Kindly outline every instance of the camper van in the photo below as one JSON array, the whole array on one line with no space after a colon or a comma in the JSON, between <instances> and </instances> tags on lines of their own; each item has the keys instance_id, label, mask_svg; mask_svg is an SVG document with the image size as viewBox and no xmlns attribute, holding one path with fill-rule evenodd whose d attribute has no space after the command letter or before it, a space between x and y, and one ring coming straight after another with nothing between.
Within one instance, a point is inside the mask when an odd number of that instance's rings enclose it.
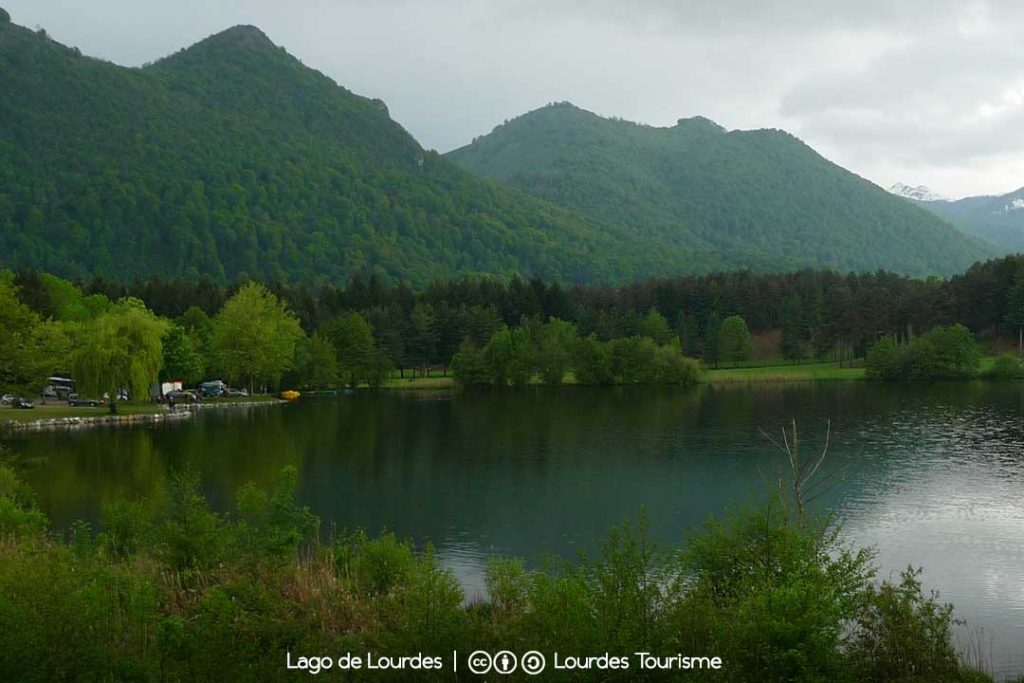
<instances>
[{"instance_id":1,"label":"camper van","mask_svg":"<svg viewBox=\"0 0 1024 683\"><path fill-rule=\"evenodd\" d=\"M55 398L61 400L67 400L68 396L76 392L74 379L60 377L47 377L47 385L43 391L43 396L49 398Z\"/></svg>"}]
</instances>

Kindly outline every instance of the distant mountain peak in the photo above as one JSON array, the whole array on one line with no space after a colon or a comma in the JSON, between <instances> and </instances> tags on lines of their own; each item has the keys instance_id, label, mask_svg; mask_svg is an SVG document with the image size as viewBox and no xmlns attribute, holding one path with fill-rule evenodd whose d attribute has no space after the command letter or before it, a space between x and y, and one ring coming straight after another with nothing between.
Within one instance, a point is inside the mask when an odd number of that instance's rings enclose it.
<instances>
[{"instance_id":1,"label":"distant mountain peak","mask_svg":"<svg viewBox=\"0 0 1024 683\"><path fill-rule=\"evenodd\" d=\"M912 186L901 183L895 183L887 189L892 194L917 201L947 201L949 200L945 197L933 192L924 185Z\"/></svg>"},{"instance_id":2,"label":"distant mountain peak","mask_svg":"<svg viewBox=\"0 0 1024 683\"><path fill-rule=\"evenodd\" d=\"M236 48L253 49L277 48L276 44L260 29L253 25L237 25L212 35L196 44L194 47L213 44L228 45Z\"/></svg>"},{"instance_id":3,"label":"distant mountain peak","mask_svg":"<svg viewBox=\"0 0 1024 683\"><path fill-rule=\"evenodd\" d=\"M700 115L691 117L678 119L675 127L678 128L689 126L705 128L719 132L726 132L726 129L714 121L706 117Z\"/></svg>"}]
</instances>

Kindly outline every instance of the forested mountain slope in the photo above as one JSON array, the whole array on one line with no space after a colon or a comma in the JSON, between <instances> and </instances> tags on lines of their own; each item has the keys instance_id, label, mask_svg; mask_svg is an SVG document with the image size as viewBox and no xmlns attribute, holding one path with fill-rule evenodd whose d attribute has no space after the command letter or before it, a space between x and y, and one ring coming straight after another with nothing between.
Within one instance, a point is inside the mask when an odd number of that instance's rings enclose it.
<instances>
[{"instance_id":1,"label":"forested mountain slope","mask_svg":"<svg viewBox=\"0 0 1024 683\"><path fill-rule=\"evenodd\" d=\"M936 214L966 232L991 242L1001 252L1024 252L1024 187L1003 195L966 197L962 199L949 201L938 200L916 201L918 205Z\"/></svg>"},{"instance_id":2,"label":"forested mountain slope","mask_svg":"<svg viewBox=\"0 0 1024 683\"><path fill-rule=\"evenodd\" d=\"M684 119L672 127L660 128L603 118L564 102L522 115L446 156L464 168L486 175L583 214L598 222L626 225L645 238L663 240L691 250L716 267L749 267L772 270L810 266L849 270L887 269L908 274L953 273L992 253L991 247L954 229L949 224L832 163L789 134L778 130L728 131L704 118Z\"/></svg>"},{"instance_id":3,"label":"forested mountain slope","mask_svg":"<svg viewBox=\"0 0 1024 683\"><path fill-rule=\"evenodd\" d=\"M536 275L565 282L621 282L648 275L679 272L685 250L653 241L635 243L625 228L594 225L570 212L466 172L422 147L389 116L384 103L355 95L295 59L254 27L234 27L144 68L125 68L87 56L10 22L0 15L0 267L33 267L72 277L102 276L125 280L141 277L208 274L223 282L244 278L340 282L358 271L421 285L433 279L475 273Z\"/></svg>"}]
</instances>

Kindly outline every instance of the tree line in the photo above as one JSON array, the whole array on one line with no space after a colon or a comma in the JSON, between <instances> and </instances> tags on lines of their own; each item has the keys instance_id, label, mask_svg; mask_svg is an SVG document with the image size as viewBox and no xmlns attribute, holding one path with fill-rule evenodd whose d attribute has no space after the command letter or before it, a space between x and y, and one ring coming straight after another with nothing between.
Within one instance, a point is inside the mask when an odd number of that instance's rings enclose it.
<instances>
[{"instance_id":1,"label":"tree line","mask_svg":"<svg viewBox=\"0 0 1024 683\"><path fill-rule=\"evenodd\" d=\"M679 336L684 354L715 363L717 330L724 319L738 314L755 336L775 329L782 332L780 356L793 359L834 359L863 356L876 340L890 334L902 342L939 325L962 324L981 338L1016 334L1024 325L1024 256L1014 255L979 263L955 277L918 279L886 272L841 274L833 271L804 270L787 273L728 272L709 275L651 279L620 287L567 286L538 279L478 277L436 281L416 291L404 284L390 285L377 276L354 276L344 287L268 281L266 287L289 305L307 333L345 312L359 312L382 336L401 340L403 349L393 349L396 366L413 367L423 361L436 364L447 362L468 334L481 346L502 323L512 328L531 318L558 318L575 324L582 336L596 335L601 341L643 334L644 319L652 309L664 317L673 333ZM130 295L142 300L160 316L177 317L193 304L212 316L239 286L224 287L209 279L154 279L122 283L99 279L78 282L86 294L100 293L112 299ZM31 272L18 275L25 297L32 297Z\"/></svg>"},{"instance_id":2,"label":"tree line","mask_svg":"<svg viewBox=\"0 0 1024 683\"><path fill-rule=\"evenodd\" d=\"M393 374L444 370L461 349L470 360L490 347L490 369L476 377L513 383L513 374L494 365L500 344L513 349L516 335L529 334L532 346L542 342L542 330L556 320L573 327L575 341L556 353L550 339L529 352L538 357L537 376L556 360L586 381L588 369L579 370L584 347L621 358L609 381L622 381L623 361L635 342L612 341L648 339L659 349L676 342L680 353L711 366L750 357L752 341L777 333L777 355L788 360L844 360L864 356L877 341L889 336L900 346L936 327L959 323L983 341L1002 336L1017 338L1024 327L1024 256L1011 256L979 264L952 279L915 279L884 272L845 275L827 271L802 271L785 274L726 273L707 276L650 280L623 287L568 287L540 280L476 278L438 281L417 292L403 284L392 286L375 277L355 277L344 287L274 282L223 287L209 278L116 282L100 279L77 283L36 271L7 272L0 279L0 383L8 387L36 385L48 374L72 373L77 348L102 348L112 355L108 363L142 357L123 348L127 337L117 325L142 322L140 307L160 321L148 336L159 337L159 348L144 345L148 372L190 383L222 373L242 387L275 386L285 383L301 388L320 388L357 383L381 384ZM597 362L590 382L609 378ZM81 365L82 375L97 376L98 368ZM124 384L138 384L126 376L115 378ZM639 353L651 355L646 341ZM127 374L142 375L139 365ZM266 346L253 354L254 343ZM104 323L88 330L101 317Z\"/></svg>"},{"instance_id":3,"label":"tree line","mask_svg":"<svg viewBox=\"0 0 1024 683\"><path fill-rule=\"evenodd\" d=\"M535 319L512 329L504 326L493 334L484 347L479 347L467 338L452 359L453 376L460 385L525 386L538 377L544 385L561 385L569 372L577 384L692 384L697 382L701 374L699 362L682 355L677 338L671 336L665 319L653 311L649 315L649 330L654 336L624 337L601 343L594 335L580 337L574 324L555 318L543 323ZM655 337L665 340L660 345Z\"/></svg>"},{"instance_id":4,"label":"tree line","mask_svg":"<svg viewBox=\"0 0 1024 683\"><path fill-rule=\"evenodd\" d=\"M887 334L903 340L938 326L960 323L980 337L1017 333L1024 325L1024 256L1016 255L978 263L949 279L915 279L885 271L846 274L829 270L801 270L783 273L761 273L745 270L669 279L653 279L622 287L570 287L540 280L478 278L436 281L417 292L405 285L390 285L373 275L356 275L343 287L268 282L266 287L288 303L307 333L343 311L360 311L376 329L388 326L405 342L413 336L412 311L420 303L420 332L431 314L436 329L478 333L481 317L513 327L530 317L557 317L577 326L582 336L595 334L603 341L640 334L643 318L652 309L663 315L682 342L684 353L714 362L714 349L705 347L720 323L730 315L740 315L755 335L777 329L785 335L785 356L822 358L864 354L868 346ZM171 280L156 279L126 283L98 280L78 283L87 294L101 293L113 299L128 295L142 299L159 314L175 318L193 304L212 315L237 287L225 288L206 278ZM451 358L461 342L458 334L440 334L432 361ZM27 293L32 290L31 272L20 284Z\"/></svg>"}]
</instances>

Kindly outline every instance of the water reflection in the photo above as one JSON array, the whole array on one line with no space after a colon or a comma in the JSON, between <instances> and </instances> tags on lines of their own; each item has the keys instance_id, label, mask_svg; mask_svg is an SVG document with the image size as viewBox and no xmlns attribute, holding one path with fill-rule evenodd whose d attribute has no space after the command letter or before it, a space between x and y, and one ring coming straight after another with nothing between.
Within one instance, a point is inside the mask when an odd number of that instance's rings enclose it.
<instances>
[{"instance_id":1,"label":"water reflection","mask_svg":"<svg viewBox=\"0 0 1024 683\"><path fill-rule=\"evenodd\" d=\"M276 408L204 413L194 423L18 437L14 445L23 457L43 463L25 472L48 513L62 526L77 518L96 519L102 502L118 496L153 497L172 470L189 465L201 472L213 505L229 510L237 487L248 481L268 486L285 464L299 467L301 497L330 526L386 530L436 546L439 558L459 576L469 595L482 592L485 560L494 553L536 559L550 553L571 557L578 552L594 552L609 528L647 508L655 538L674 545L709 514L753 500L774 475L773 450L757 432L761 426L776 432L795 417L805 449L819 447L829 418L834 434L826 469L845 467L848 480L816 503L837 512L851 541L876 545L886 573L913 564L926 567L926 585L939 588L964 616L985 626L997 662L1024 648L1024 387L978 383L882 387L862 382L693 389L589 389L576 387L483 394L355 395Z\"/></svg>"}]
</instances>

